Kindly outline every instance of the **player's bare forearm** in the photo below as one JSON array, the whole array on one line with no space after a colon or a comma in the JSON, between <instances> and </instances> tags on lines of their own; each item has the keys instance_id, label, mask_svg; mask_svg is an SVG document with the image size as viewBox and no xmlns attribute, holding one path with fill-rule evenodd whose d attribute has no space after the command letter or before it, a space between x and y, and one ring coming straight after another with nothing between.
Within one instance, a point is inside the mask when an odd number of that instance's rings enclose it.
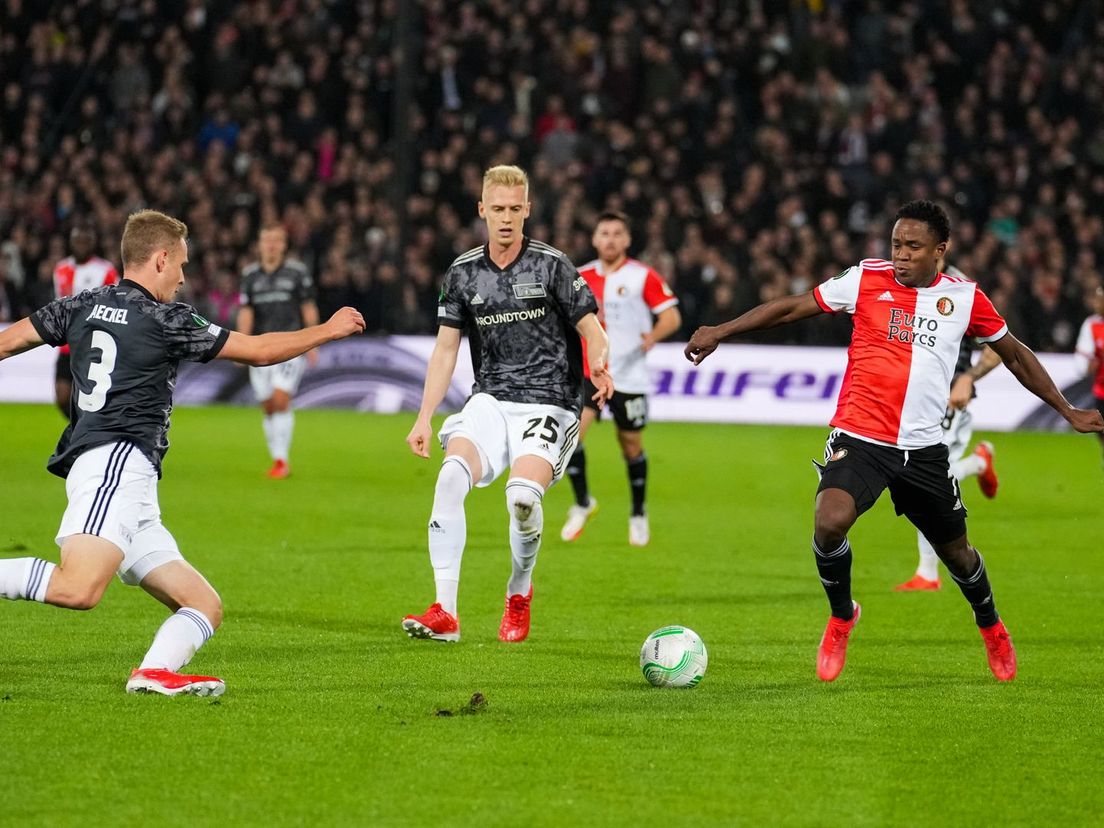
<instances>
[{"instance_id":1,"label":"player's bare forearm","mask_svg":"<svg viewBox=\"0 0 1104 828\"><path fill-rule=\"evenodd\" d=\"M592 376L596 370L600 373L605 372L608 366L609 343L607 334L594 314L586 314L576 325L576 329L586 343L588 364Z\"/></svg>"},{"instance_id":2,"label":"player's bare forearm","mask_svg":"<svg viewBox=\"0 0 1104 828\"><path fill-rule=\"evenodd\" d=\"M981 356L977 363L957 377L952 385L949 403L951 407L959 410L966 409L973 397L973 392L975 383L992 371L997 366L1002 362L1000 356L987 345L982 348Z\"/></svg>"},{"instance_id":3,"label":"player's bare forearm","mask_svg":"<svg viewBox=\"0 0 1104 828\"><path fill-rule=\"evenodd\" d=\"M1023 386L1049 405L1069 422L1078 432L1104 432L1104 423L1099 412L1094 410L1084 410L1074 407L1063 395L1033 352L1012 335L1008 334L990 345L1009 370Z\"/></svg>"},{"instance_id":4,"label":"player's bare forearm","mask_svg":"<svg viewBox=\"0 0 1104 828\"><path fill-rule=\"evenodd\" d=\"M315 302L311 301L301 303L301 315L305 328L319 324L320 316L318 308Z\"/></svg>"},{"instance_id":5,"label":"player's bare forearm","mask_svg":"<svg viewBox=\"0 0 1104 828\"><path fill-rule=\"evenodd\" d=\"M239 308L236 323L237 330L244 335L252 335L254 319L254 311L252 306L244 305Z\"/></svg>"},{"instance_id":6,"label":"player's bare forearm","mask_svg":"<svg viewBox=\"0 0 1104 828\"><path fill-rule=\"evenodd\" d=\"M428 362L421 407L418 416L418 420L428 424L434 413L443 400L448 390L454 372L458 354L461 335L459 329L441 327L433 351Z\"/></svg>"},{"instance_id":7,"label":"player's bare forearm","mask_svg":"<svg viewBox=\"0 0 1104 828\"><path fill-rule=\"evenodd\" d=\"M43 344L43 341L29 320L25 318L15 323L0 333L0 361L19 354Z\"/></svg>"},{"instance_id":8,"label":"player's bare forearm","mask_svg":"<svg viewBox=\"0 0 1104 828\"><path fill-rule=\"evenodd\" d=\"M363 332L365 325L362 315L353 308L345 307L336 312L326 323L290 332L276 332L250 336L237 332L232 332L217 357L256 366L272 365L287 361L327 342L344 338L352 334Z\"/></svg>"},{"instance_id":9,"label":"player's bare forearm","mask_svg":"<svg viewBox=\"0 0 1104 828\"><path fill-rule=\"evenodd\" d=\"M678 331L682 323L681 315L677 307L670 307L658 314L652 330L643 336L642 350L648 351L657 343L666 339Z\"/></svg>"},{"instance_id":10,"label":"player's bare forearm","mask_svg":"<svg viewBox=\"0 0 1104 828\"><path fill-rule=\"evenodd\" d=\"M735 319L717 326L705 326L696 330L684 350L685 357L697 365L714 351L722 341L731 337L798 321L824 312L811 291L803 294L781 297L762 304L748 311Z\"/></svg>"}]
</instances>

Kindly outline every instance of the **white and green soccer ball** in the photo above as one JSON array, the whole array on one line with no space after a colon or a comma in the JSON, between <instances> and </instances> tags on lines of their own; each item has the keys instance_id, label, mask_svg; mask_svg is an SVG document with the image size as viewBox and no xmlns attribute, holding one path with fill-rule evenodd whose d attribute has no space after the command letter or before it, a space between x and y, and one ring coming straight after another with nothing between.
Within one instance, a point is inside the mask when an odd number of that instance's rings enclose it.
<instances>
[{"instance_id":1,"label":"white and green soccer ball","mask_svg":"<svg viewBox=\"0 0 1104 828\"><path fill-rule=\"evenodd\" d=\"M653 632L644 642L640 655L640 665L644 676L649 683L658 687L694 687L703 679L708 663L708 657L705 645L695 632L682 626L667 626Z\"/></svg>"}]
</instances>

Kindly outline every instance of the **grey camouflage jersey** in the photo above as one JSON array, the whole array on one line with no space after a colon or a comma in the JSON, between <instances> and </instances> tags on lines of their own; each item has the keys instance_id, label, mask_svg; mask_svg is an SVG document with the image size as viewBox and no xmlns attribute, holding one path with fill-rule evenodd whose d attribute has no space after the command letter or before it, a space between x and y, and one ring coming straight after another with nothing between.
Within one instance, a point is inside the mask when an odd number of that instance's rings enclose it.
<instances>
[{"instance_id":1,"label":"grey camouflage jersey","mask_svg":"<svg viewBox=\"0 0 1104 828\"><path fill-rule=\"evenodd\" d=\"M52 302L28 317L42 340L53 346L70 345L73 382L70 422L47 466L51 472L65 478L74 462L84 451L119 440L132 443L148 457L160 475L161 461L168 448L167 434L179 361L206 362L218 355L230 333L202 318L186 303L160 303L136 282L125 279L117 285L106 286Z\"/></svg>"},{"instance_id":2,"label":"grey camouflage jersey","mask_svg":"<svg viewBox=\"0 0 1104 828\"><path fill-rule=\"evenodd\" d=\"M475 379L472 393L486 393L502 401L556 405L579 414L582 402L582 347L575 325L588 313L598 313L596 300L586 283L563 253L544 243L525 238L518 258L502 270L490 260L486 246L468 251L453 262L445 276L440 295L438 311L438 324L463 330L469 336Z\"/></svg>"},{"instance_id":3,"label":"grey camouflage jersey","mask_svg":"<svg viewBox=\"0 0 1104 828\"><path fill-rule=\"evenodd\" d=\"M306 266L297 260L288 258L272 272L265 271L257 261L243 269L240 299L240 304L254 308L254 321L252 334L298 330L304 327L302 315L302 303L315 300L315 291L313 281Z\"/></svg>"}]
</instances>

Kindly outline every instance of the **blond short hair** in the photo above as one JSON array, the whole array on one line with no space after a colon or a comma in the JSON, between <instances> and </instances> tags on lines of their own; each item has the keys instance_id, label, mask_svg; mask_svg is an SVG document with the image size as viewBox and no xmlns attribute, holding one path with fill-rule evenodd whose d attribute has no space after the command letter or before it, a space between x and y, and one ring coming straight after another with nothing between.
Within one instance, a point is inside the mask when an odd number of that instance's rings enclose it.
<instances>
[{"instance_id":1,"label":"blond short hair","mask_svg":"<svg viewBox=\"0 0 1104 828\"><path fill-rule=\"evenodd\" d=\"M182 221L160 212L148 209L133 213L128 218L123 232L121 244L121 257L124 268L140 266L145 263L159 250L169 248L179 240L188 240L188 228Z\"/></svg>"},{"instance_id":2,"label":"blond short hair","mask_svg":"<svg viewBox=\"0 0 1104 828\"><path fill-rule=\"evenodd\" d=\"M522 185L525 189L525 197L528 201L529 185L527 174L520 167L512 165L498 165L488 169L485 173L483 179L483 193L485 194L489 187L496 186L516 187Z\"/></svg>"}]
</instances>

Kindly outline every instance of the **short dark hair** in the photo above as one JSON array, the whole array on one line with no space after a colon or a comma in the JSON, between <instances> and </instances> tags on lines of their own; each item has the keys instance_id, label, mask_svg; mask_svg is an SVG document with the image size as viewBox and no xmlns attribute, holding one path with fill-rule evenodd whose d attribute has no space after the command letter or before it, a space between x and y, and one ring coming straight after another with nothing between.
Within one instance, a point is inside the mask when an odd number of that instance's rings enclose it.
<instances>
[{"instance_id":1,"label":"short dark hair","mask_svg":"<svg viewBox=\"0 0 1104 828\"><path fill-rule=\"evenodd\" d=\"M896 214L895 220L908 219L917 220L927 224L939 243L949 241L950 235L950 219L948 213L938 204L929 200L915 200L902 205Z\"/></svg>"},{"instance_id":2,"label":"short dark hair","mask_svg":"<svg viewBox=\"0 0 1104 828\"><path fill-rule=\"evenodd\" d=\"M631 233L631 221L626 213L616 210L606 210L600 213L596 221L595 226L606 221L620 221Z\"/></svg>"}]
</instances>

